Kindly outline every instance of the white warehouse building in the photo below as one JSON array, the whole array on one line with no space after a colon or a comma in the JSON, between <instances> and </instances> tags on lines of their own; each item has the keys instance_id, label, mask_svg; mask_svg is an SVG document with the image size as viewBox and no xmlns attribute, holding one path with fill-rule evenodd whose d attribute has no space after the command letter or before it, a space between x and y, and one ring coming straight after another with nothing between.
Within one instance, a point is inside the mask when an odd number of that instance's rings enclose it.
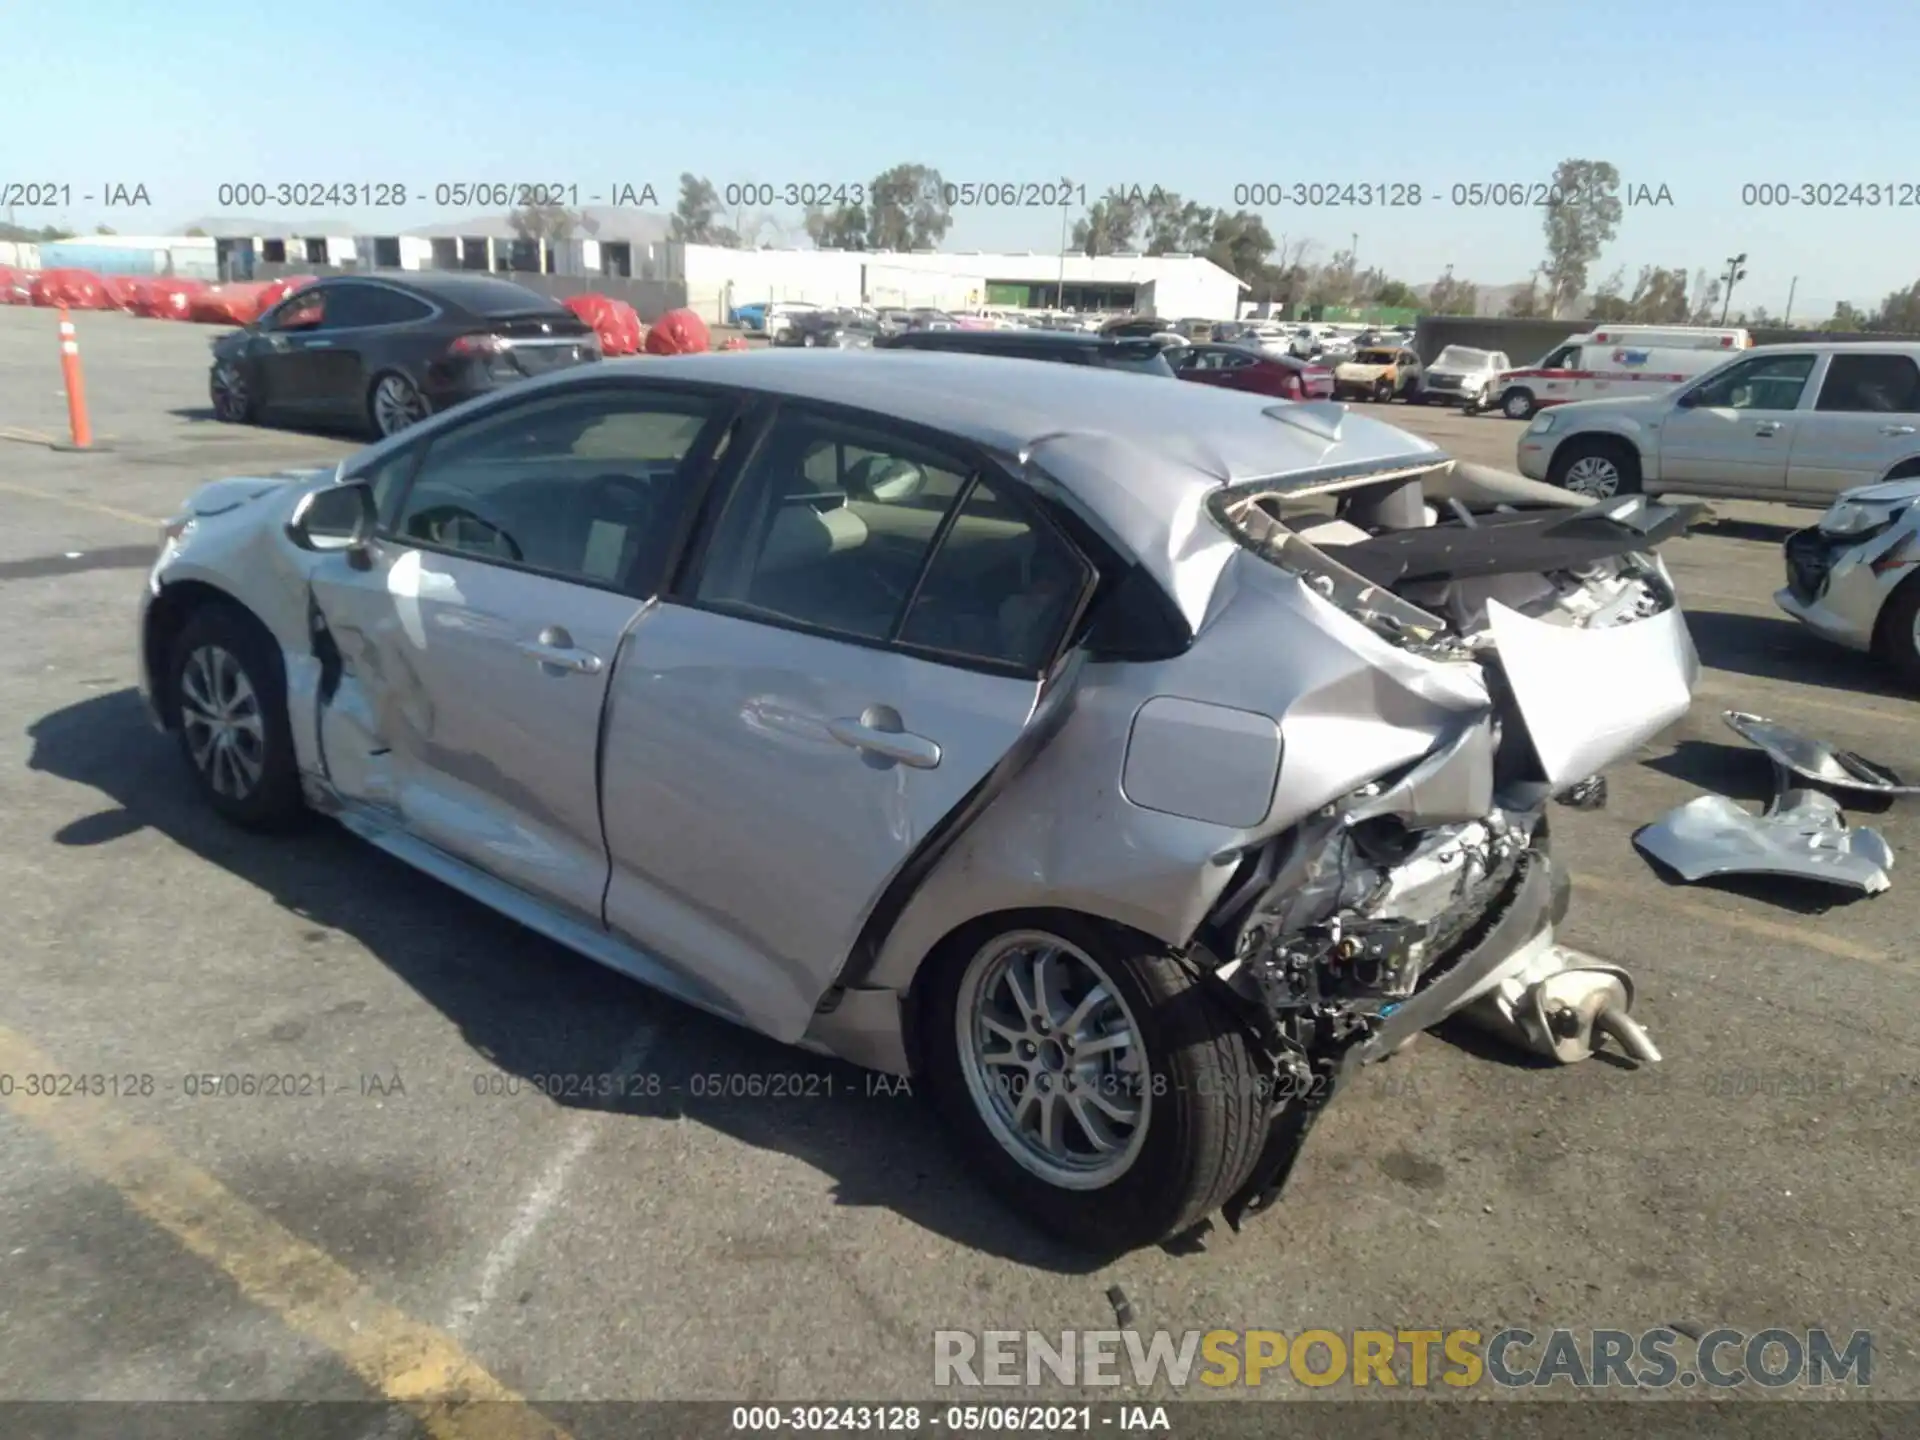
<instances>
[{"instance_id":1,"label":"white warehouse building","mask_svg":"<svg viewBox=\"0 0 1920 1440\"><path fill-rule=\"evenodd\" d=\"M1202 256L1121 254L1092 257L1079 253L936 251L901 252L782 249L750 250L669 242L661 246L660 278L685 284L688 306L704 316L722 321L733 306L772 301L807 301L824 305L965 308L991 306L1082 311L1133 311L1168 318L1235 319L1245 283Z\"/></svg>"}]
</instances>

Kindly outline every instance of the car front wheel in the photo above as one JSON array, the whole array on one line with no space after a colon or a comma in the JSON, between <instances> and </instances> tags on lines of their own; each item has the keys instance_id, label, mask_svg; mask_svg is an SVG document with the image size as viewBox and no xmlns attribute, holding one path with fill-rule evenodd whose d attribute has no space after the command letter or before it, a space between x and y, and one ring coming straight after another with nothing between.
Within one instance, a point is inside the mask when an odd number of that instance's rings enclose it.
<instances>
[{"instance_id":1,"label":"car front wheel","mask_svg":"<svg viewBox=\"0 0 1920 1440\"><path fill-rule=\"evenodd\" d=\"M1501 401L1501 410L1506 417L1513 420L1526 420L1531 418L1536 409L1534 396L1530 392L1523 389L1517 389L1508 392Z\"/></svg>"},{"instance_id":2,"label":"car front wheel","mask_svg":"<svg viewBox=\"0 0 1920 1440\"><path fill-rule=\"evenodd\" d=\"M1081 1249L1113 1255L1179 1235L1225 1202L1250 1172L1264 1138L1266 1118L1251 1052L1239 1024L1205 993L1190 969L1147 938L1069 915L1047 914L1018 925L995 924L959 937L938 958L924 1015L925 1067L936 1101L968 1153L1005 1200L1046 1230Z\"/></svg>"},{"instance_id":3,"label":"car front wheel","mask_svg":"<svg viewBox=\"0 0 1920 1440\"><path fill-rule=\"evenodd\" d=\"M230 605L204 604L186 620L172 646L169 675L174 727L202 797L224 818L247 829L281 829L305 813L286 709L284 681L274 641L259 622Z\"/></svg>"},{"instance_id":4,"label":"car front wheel","mask_svg":"<svg viewBox=\"0 0 1920 1440\"><path fill-rule=\"evenodd\" d=\"M211 405L217 418L225 423L248 423L253 418L254 405L247 387L244 373L237 363L229 360L217 362L210 371L209 388Z\"/></svg>"},{"instance_id":5,"label":"car front wheel","mask_svg":"<svg viewBox=\"0 0 1920 1440\"><path fill-rule=\"evenodd\" d=\"M1605 437L1583 437L1566 442L1555 454L1548 471L1549 482L1597 502L1637 491L1641 487L1638 459L1625 442Z\"/></svg>"},{"instance_id":6,"label":"car front wheel","mask_svg":"<svg viewBox=\"0 0 1920 1440\"><path fill-rule=\"evenodd\" d=\"M1895 590L1883 609L1875 630L1875 649L1907 685L1920 689L1920 574L1909 577Z\"/></svg>"}]
</instances>

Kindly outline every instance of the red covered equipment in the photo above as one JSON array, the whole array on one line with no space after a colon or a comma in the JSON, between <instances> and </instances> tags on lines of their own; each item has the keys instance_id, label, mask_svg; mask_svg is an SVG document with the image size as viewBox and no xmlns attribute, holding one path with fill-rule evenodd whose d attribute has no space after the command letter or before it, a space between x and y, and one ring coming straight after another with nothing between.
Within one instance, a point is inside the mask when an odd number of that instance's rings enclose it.
<instances>
[{"instance_id":1,"label":"red covered equipment","mask_svg":"<svg viewBox=\"0 0 1920 1440\"><path fill-rule=\"evenodd\" d=\"M31 275L14 267L0 265L0 305L28 305L32 303L31 292Z\"/></svg>"},{"instance_id":2,"label":"red covered equipment","mask_svg":"<svg viewBox=\"0 0 1920 1440\"><path fill-rule=\"evenodd\" d=\"M634 308L626 302L598 293L589 293L565 298L563 302L575 315L594 329L600 341L602 352L608 356L624 356L638 353L644 340L644 329Z\"/></svg>"},{"instance_id":3,"label":"red covered equipment","mask_svg":"<svg viewBox=\"0 0 1920 1440\"><path fill-rule=\"evenodd\" d=\"M189 297L188 318L195 322L232 325L248 325L261 313L260 296L270 282L250 282L214 286Z\"/></svg>"},{"instance_id":4,"label":"red covered equipment","mask_svg":"<svg viewBox=\"0 0 1920 1440\"><path fill-rule=\"evenodd\" d=\"M259 296L257 313L262 314L276 306L289 295L316 282L318 277L307 275L294 275L281 277L266 283Z\"/></svg>"},{"instance_id":5,"label":"red covered equipment","mask_svg":"<svg viewBox=\"0 0 1920 1440\"><path fill-rule=\"evenodd\" d=\"M40 271L33 279L30 287L31 301L35 306L50 307L65 306L70 309L109 309L101 279L91 271L64 268Z\"/></svg>"},{"instance_id":6,"label":"red covered equipment","mask_svg":"<svg viewBox=\"0 0 1920 1440\"><path fill-rule=\"evenodd\" d=\"M647 333L645 343L647 354L670 355L703 352L711 350L711 339L707 324L694 312L687 309L676 309L665 314Z\"/></svg>"},{"instance_id":7,"label":"red covered equipment","mask_svg":"<svg viewBox=\"0 0 1920 1440\"><path fill-rule=\"evenodd\" d=\"M189 318L192 297L206 290L208 285L203 281L170 277L157 277L141 281L132 306L133 313L144 317L183 321Z\"/></svg>"}]
</instances>

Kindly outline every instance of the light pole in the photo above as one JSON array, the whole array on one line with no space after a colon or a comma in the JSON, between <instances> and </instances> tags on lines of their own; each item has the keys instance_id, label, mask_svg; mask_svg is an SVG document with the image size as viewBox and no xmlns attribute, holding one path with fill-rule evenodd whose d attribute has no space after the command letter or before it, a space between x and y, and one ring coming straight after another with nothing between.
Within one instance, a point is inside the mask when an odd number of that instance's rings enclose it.
<instances>
[{"instance_id":1,"label":"light pole","mask_svg":"<svg viewBox=\"0 0 1920 1440\"><path fill-rule=\"evenodd\" d=\"M1728 268L1723 278L1724 285L1721 321L1722 327L1727 323L1731 298L1735 284L1746 277L1745 265L1749 256L1743 252L1727 260Z\"/></svg>"},{"instance_id":2,"label":"light pole","mask_svg":"<svg viewBox=\"0 0 1920 1440\"><path fill-rule=\"evenodd\" d=\"M1066 309L1064 301L1064 276L1067 251L1069 207L1063 200L1062 211L1062 222L1056 304L1058 309L1062 311Z\"/></svg>"},{"instance_id":3,"label":"light pole","mask_svg":"<svg viewBox=\"0 0 1920 1440\"><path fill-rule=\"evenodd\" d=\"M1786 304L1786 310L1782 320L1782 327L1790 326L1791 314L1797 289L1797 276L1794 276L1791 281L1789 294Z\"/></svg>"}]
</instances>

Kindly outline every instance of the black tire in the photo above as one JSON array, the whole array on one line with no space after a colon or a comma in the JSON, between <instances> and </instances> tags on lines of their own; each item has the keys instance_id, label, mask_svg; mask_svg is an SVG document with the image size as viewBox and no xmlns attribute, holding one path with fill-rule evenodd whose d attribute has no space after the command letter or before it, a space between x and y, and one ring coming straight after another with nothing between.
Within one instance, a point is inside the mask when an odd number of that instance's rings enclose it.
<instances>
[{"instance_id":1,"label":"black tire","mask_svg":"<svg viewBox=\"0 0 1920 1440\"><path fill-rule=\"evenodd\" d=\"M1390 403L1394 399L1395 389L1391 381L1381 380L1374 384L1372 398L1379 403Z\"/></svg>"},{"instance_id":2,"label":"black tire","mask_svg":"<svg viewBox=\"0 0 1920 1440\"><path fill-rule=\"evenodd\" d=\"M1538 411L1535 398L1531 391L1524 388L1517 388L1506 391L1500 400L1500 411L1506 418L1519 421L1529 420Z\"/></svg>"},{"instance_id":3,"label":"black tire","mask_svg":"<svg viewBox=\"0 0 1920 1440\"><path fill-rule=\"evenodd\" d=\"M209 399L216 418L225 423L242 424L252 423L256 414L256 408L238 366L233 362L216 362L209 370Z\"/></svg>"},{"instance_id":4,"label":"black tire","mask_svg":"<svg viewBox=\"0 0 1920 1440\"><path fill-rule=\"evenodd\" d=\"M1597 501L1639 493L1641 486L1641 474L1638 454L1629 442L1610 436L1576 436L1562 443L1556 451L1548 468L1548 483L1575 491ZM1595 462L1610 465L1617 476L1615 487L1607 491L1578 488L1582 479L1575 471L1584 462Z\"/></svg>"},{"instance_id":5,"label":"black tire","mask_svg":"<svg viewBox=\"0 0 1920 1440\"><path fill-rule=\"evenodd\" d=\"M430 415L431 407L410 377L396 370L388 370L376 375L369 384L365 409L366 429L374 439L383 439L419 423ZM417 414L402 424L391 424L383 416L382 391L392 386L396 395L403 395L409 403L417 407Z\"/></svg>"},{"instance_id":6,"label":"black tire","mask_svg":"<svg viewBox=\"0 0 1920 1440\"><path fill-rule=\"evenodd\" d=\"M1001 1200L1054 1236L1091 1255L1114 1256L1184 1233L1228 1200L1250 1173L1266 1137L1266 1111L1256 1065L1244 1031L1183 964L1145 936L1069 914L1039 912L998 918L962 930L932 958L919 1013L922 1066L933 1100L968 1159L985 1174ZM958 1007L963 979L975 957L1000 936L1034 930L1058 938L1096 960L1132 1015L1144 1053L1150 1097L1144 1137L1134 1161L1112 1181L1098 1188L1068 1190L1023 1166L990 1130L967 1082L959 1054Z\"/></svg>"},{"instance_id":7,"label":"black tire","mask_svg":"<svg viewBox=\"0 0 1920 1440\"><path fill-rule=\"evenodd\" d=\"M1920 691L1920 632L1915 629L1920 623L1920 574L1911 575L1897 587L1884 606L1876 623L1874 645L1875 651L1895 672L1904 684Z\"/></svg>"},{"instance_id":8,"label":"black tire","mask_svg":"<svg viewBox=\"0 0 1920 1440\"><path fill-rule=\"evenodd\" d=\"M168 661L169 722L175 730L187 765L203 798L221 817L242 828L265 831L289 828L307 816L287 714L284 673L278 647L261 622L235 605L213 602L193 610L173 642ZM195 723L191 685L205 693L206 668L189 677L189 666L204 665L212 651L232 658L254 699L253 711L258 717L257 749L248 741L238 741L258 763L258 777L242 790L216 782L214 771L219 768L210 749L204 763L198 751L206 730ZM229 769L224 774L230 782L237 772Z\"/></svg>"}]
</instances>

